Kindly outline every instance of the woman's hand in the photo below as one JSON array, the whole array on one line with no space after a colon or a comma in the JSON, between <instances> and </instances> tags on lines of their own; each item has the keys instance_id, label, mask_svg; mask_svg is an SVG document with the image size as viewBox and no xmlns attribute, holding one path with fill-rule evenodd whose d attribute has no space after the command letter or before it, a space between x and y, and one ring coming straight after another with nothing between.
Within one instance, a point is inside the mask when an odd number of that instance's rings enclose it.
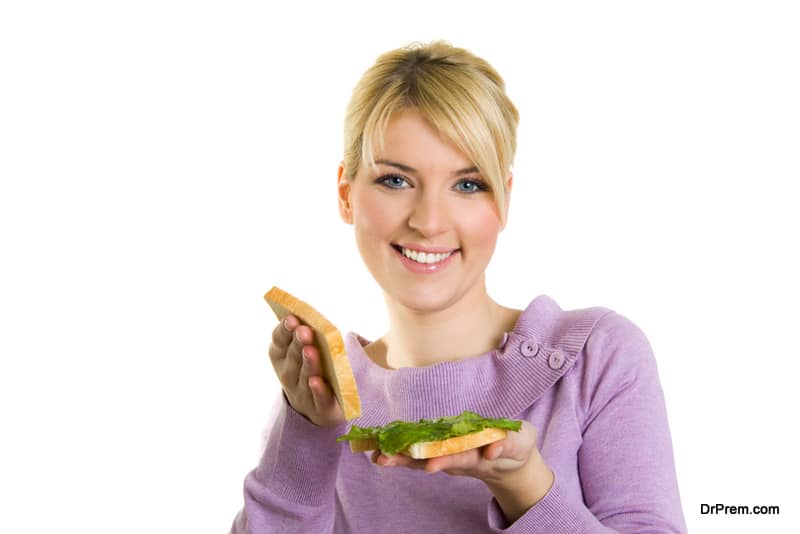
<instances>
[{"instance_id":1,"label":"woman's hand","mask_svg":"<svg viewBox=\"0 0 800 534\"><path fill-rule=\"evenodd\" d=\"M513 522L546 495L554 481L554 475L544 461L536 447L537 434L535 428L525 420L519 432L508 432L507 438L482 447L455 454L424 460L416 460L401 454L386 456L377 451L373 454L372 461L383 466L400 466L424 470L430 473L441 471L450 475L469 476L482 480L494 495L509 522Z\"/></svg>"},{"instance_id":2,"label":"woman's hand","mask_svg":"<svg viewBox=\"0 0 800 534\"><path fill-rule=\"evenodd\" d=\"M313 343L313 330L306 325L301 324L297 317L290 314L286 316L274 330L269 350L269 355L276 373L282 385L285 396L292 407L318 426L333 426L343 423L345 418L331 386L323 379L319 352Z\"/></svg>"}]
</instances>

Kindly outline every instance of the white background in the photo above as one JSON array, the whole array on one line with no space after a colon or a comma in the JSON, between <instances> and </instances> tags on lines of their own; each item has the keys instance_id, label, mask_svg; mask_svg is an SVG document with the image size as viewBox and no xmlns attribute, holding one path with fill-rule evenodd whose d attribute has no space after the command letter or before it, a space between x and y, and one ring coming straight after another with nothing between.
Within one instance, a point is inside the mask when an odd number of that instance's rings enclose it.
<instances>
[{"instance_id":1,"label":"white background","mask_svg":"<svg viewBox=\"0 0 800 534\"><path fill-rule=\"evenodd\" d=\"M4 2L0 8L0 412L0 532L226 532L241 505L243 477L255 466L278 388L265 352L275 320L261 296L275 283L312 303L342 329L377 338L385 327L382 296L358 256L350 228L338 219L335 184L345 105L355 81L380 53L416 40L444 38L485 58L503 75L521 118L510 219L487 275L490 293L503 304L523 309L536 294L550 294L564 309L603 305L626 315L643 328L655 349L667 401L684 511L691 532L800 532L796 424L798 349L797 181L800 176L800 20L794 2L550 2L547 6L477 2L334 3L275 8L260 2ZM780 505L781 516L700 516L700 503Z\"/></svg>"}]
</instances>

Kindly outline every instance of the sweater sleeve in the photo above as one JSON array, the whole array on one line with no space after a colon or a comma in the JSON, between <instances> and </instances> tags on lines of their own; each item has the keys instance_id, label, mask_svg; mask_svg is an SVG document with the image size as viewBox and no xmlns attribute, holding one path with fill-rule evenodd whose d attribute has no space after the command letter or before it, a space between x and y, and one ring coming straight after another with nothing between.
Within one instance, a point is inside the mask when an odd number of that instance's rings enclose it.
<instances>
[{"instance_id":1,"label":"sweater sleeve","mask_svg":"<svg viewBox=\"0 0 800 534\"><path fill-rule=\"evenodd\" d=\"M284 532L332 532L335 518L335 485L342 446L335 442L336 437L344 432L344 425L333 427L319 427L294 410L283 397L278 416L273 426L264 452L258 466L246 476L244 487L244 508L236 517L231 529L231 534L260 534Z\"/></svg>"},{"instance_id":2,"label":"sweater sleeve","mask_svg":"<svg viewBox=\"0 0 800 534\"><path fill-rule=\"evenodd\" d=\"M497 503L492 499L489 510L489 522L494 532L567 534L584 533L682 533L686 531L680 502L665 404L651 347L643 332L631 321L616 313L610 313L599 321L584 347L584 361L577 377L577 416L583 419L582 440L577 459L583 499L577 502L564 491L557 477L549 493L512 525L507 524Z\"/></svg>"}]
</instances>

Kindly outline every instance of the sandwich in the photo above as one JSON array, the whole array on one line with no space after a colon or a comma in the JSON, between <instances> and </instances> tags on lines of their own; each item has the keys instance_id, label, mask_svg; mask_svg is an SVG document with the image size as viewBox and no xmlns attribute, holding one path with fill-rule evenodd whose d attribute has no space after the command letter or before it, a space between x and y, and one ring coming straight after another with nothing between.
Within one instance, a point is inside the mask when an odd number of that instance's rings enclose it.
<instances>
[{"instance_id":1,"label":"sandwich","mask_svg":"<svg viewBox=\"0 0 800 534\"><path fill-rule=\"evenodd\" d=\"M353 424L347 434L338 437L337 442L349 441L352 452L357 453L376 449L387 455L401 453L416 459L424 459L456 453L486 445L505 438L508 431L519 431L522 421L499 418L488 418L470 411L464 411L461 415L429 419L422 419L416 422L394 421L382 427L361 427ZM303 301L277 287L273 287L263 296L280 321L290 313L314 330L314 342L319 351L323 377L333 390L346 420L353 420L361 415L361 404L356 382L339 330L319 312Z\"/></svg>"},{"instance_id":2,"label":"sandwich","mask_svg":"<svg viewBox=\"0 0 800 534\"><path fill-rule=\"evenodd\" d=\"M311 306L290 294L274 286L263 297L280 320L290 313L314 330L314 341L320 355L320 360L323 377L333 390L346 419L350 420L359 417L361 412L360 399L355 380L349 360L346 354L343 339L338 329L320 313Z\"/></svg>"},{"instance_id":3,"label":"sandwich","mask_svg":"<svg viewBox=\"0 0 800 534\"><path fill-rule=\"evenodd\" d=\"M486 445L505 438L508 431L519 431L522 421L503 418L488 418L471 411L464 411L460 415L433 419L422 419L417 422L393 421L382 427L360 427L354 424L346 434L338 437L336 441L349 441L352 453L377 450L386 455L403 454L415 459L426 459L456 453Z\"/></svg>"}]
</instances>

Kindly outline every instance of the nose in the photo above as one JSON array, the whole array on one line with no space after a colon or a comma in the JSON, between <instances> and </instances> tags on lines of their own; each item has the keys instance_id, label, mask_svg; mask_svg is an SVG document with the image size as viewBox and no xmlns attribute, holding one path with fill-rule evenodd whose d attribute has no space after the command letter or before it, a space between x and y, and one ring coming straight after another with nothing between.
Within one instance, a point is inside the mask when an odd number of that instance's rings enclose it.
<instances>
[{"instance_id":1,"label":"nose","mask_svg":"<svg viewBox=\"0 0 800 534\"><path fill-rule=\"evenodd\" d=\"M446 204L442 198L433 191L422 191L414 201L408 221L408 225L419 233L424 236L433 236L441 233L447 230L449 223L449 213Z\"/></svg>"}]
</instances>

